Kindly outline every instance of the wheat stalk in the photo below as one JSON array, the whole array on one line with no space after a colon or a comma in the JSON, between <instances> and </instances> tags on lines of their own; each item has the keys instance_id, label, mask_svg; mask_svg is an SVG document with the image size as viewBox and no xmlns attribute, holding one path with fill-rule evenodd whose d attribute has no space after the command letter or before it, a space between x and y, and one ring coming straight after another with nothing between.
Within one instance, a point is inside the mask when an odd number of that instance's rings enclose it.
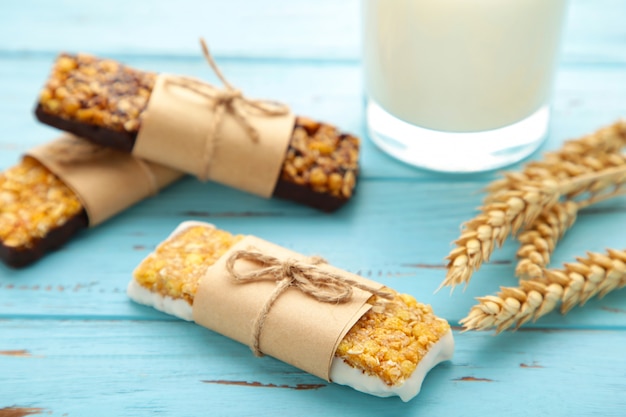
<instances>
[{"instance_id":1,"label":"wheat stalk","mask_svg":"<svg viewBox=\"0 0 626 417\"><path fill-rule=\"evenodd\" d=\"M556 204L544 210L533 223L517 236L517 239L521 245L517 252L518 262L514 273L521 279L530 279L540 277L543 272L543 268L549 264L551 255L554 251L558 242L569 228L571 228L575 221L579 210L579 205L571 200Z\"/></svg>"},{"instance_id":2,"label":"wheat stalk","mask_svg":"<svg viewBox=\"0 0 626 417\"><path fill-rule=\"evenodd\" d=\"M448 261L446 277L441 286L455 286L459 284L469 282L472 273L480 267L483 261L488 261L493 251L495 246L501 246L509 235L518 231L522 226L531 222L538 216L544 206L551 206L557 202L560 194L553 183L544 182L543 187L526 186L524 190L512 190L505 193L499 193L498 198L479 208L481 213L470 221L463 223L461 236L453 242L456 246L446 258Z\"/></svg>"},{"instance_id":3,"label":"wheat stalk","mask_svg":"<svg viewBox=\"0 0 626 417\"><path fill-rule=\"evenodd\" d=\"M486 203L490 202L497 194L506 191L516 189L531 182L543 181L549 179L558 182L567 181L580 176L601 172L610 169L626 166L626 155L614 153L610 154L599 153L601 154L585 156L573 156L568 160L556 159L552 160L548 157L546 160L538 162L529 162L523 172L503 172L504 178L490 183L485 189L488 193L485 198ZM603 184L595 184L596 190L583 190L596 192L600 191ZM542 164L544 167L534 167L538 164ZM577 195L571 195L568 197L574 197Z\"/></svg>"},{"instance_id":4,"label":"wheat stalk","mask_svg":"<svg viewBox=\"0 0 626 417\"><path fill-rule=\"evenodd\" d=\"M488 261L495 247L500 247L510 234L515 234L521 229L532 223L543 211L549 209L559 202L562 197L587 193L598 194L597 190L614 189L607 194L614 194L626 181L626 165L606 169L598 173L585 174L559 183L549 179L537 182L533 181L525 184L520 184L514 189L494 193L488 203L479 208L480 214L462 225L461 236L453 242L456 246L445 259L448 261L446 277L440 286L455 286L463 283L467 284L473 274L484 262Z\"/></svg>"},{"instance_id":5,"label":"wheat stalk","mask_svg":"<svg viewBox=\"0 0 626 417\"><path fill-rule=\"evenodd\" d=\"M551 179L558 181L567 180L574 177L626 165L626 155L617 154L626 144L626 121L622 121L576 140L566 142L561 150L546 154L545 160L526 164L522 172L504 173L505 177L486 186L489 193L484 200L488 203L493 200L493 195L506 190L516 189L532 181ZM587 200L575 203L568 200L548 208L529 226L518 237L521 246L517 253L519 259L515 274L522 279L527 279L540 276L542 269L549 264L550 256L556 245L566 231L573 226L579 210L595 202L612 197L622 184L605 183L597 182L592 189L580 189L565 198L580 198L582 194L587 193Z\"/></svg>"},{"instance_id":6,"label":"wheat stalk","mask_svg":"<svg viewBox=\"0 0 626 417\"><path fill-rule=\"evenodd\" d=\"M594 132L583 136L577 139L569 140L565 141L559 150L550 153L550 154L559 155L565 159L572 155L579 155L584 156L595 152L602 153L613 153L626 146L626 119L621 119L608 126L602 127Z\"/></svg>"},{"instance_id":7,"label":"wheat stalk","mask_svg":"<svg viewBox=\"0 0 626 417\"><path fill-rule=\"evenodd\" d=\"M573 225L576 220L578 212L587 207L605 200L626 194L626 188L623 183L612 186L611 190L595 194L585 200L580 201L566 200L544 210L535 221L522 231L517 238L521 245L517 252L518 262L514 273L521 279L530 279L540 277L547 266L558 242Z\"/></svg>"},{"instance_id":8,"label":"wheat stalk","mask_svg":"<svg viewBox=\"0 0 626 417\"><path fill-rule=\"evenodd\" d=\"M589 252L585 258L577 258L577 262L564 264L563 269L546 269L542 277L521 281L519 287L501 287L501 291L496 295L476 298L480 302L472 307L468 316L459 321L466 330L488 330L494 328L497 333L512 327L517 328L531 320L535 320L552 311L561 303L561 313L565 314L576 305L582 305L596 294L601 297L614 290L626 286L626 250L609 249L606 254Z\"/></svg>"},{"instance_id":9,"label":"wheat stalk","mask_svg":"<svg viewBox=\"0 0 626 417\"><path fill-rule=\"evenodd\" d=\"M514 189L519 184L547 179L552 179L558 181L619 165L626 163L626 156L618 154L626 145L626 120L621 120L617 122L578 139L566 141L559 150L546 153L543 160L530 162L526 164L521 172L505 172L504 178L491 182L486 188L486 192L495 193L500 191Z\"/></svg>"}]
</instances>

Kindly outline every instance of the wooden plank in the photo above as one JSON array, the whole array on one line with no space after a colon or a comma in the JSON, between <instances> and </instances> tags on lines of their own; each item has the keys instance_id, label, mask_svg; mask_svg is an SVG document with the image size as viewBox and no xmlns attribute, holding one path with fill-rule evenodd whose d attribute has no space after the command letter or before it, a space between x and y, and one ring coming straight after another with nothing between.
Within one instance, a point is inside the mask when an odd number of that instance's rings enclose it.
<instances>
[{"instance_id":1,"label":"wooden plank","mask_svg":"<svg viewBox=\"0 0 626 417\"><path fill-rule=\"evenodd\" d=\"M241 56L271 56L324 57L342 59L347 56L353 59L358 37L358 0L336 2L328 0L317 1L314 8L307 1L274 0L267 2L252 2L245 0L223 1L215 0L202 2L187 0L178 1L175 8L168 1L146 3L113 0L107 4L88 4L75 0L68 0L61 8L40 0L32 8L16 4L3 7L3 23L0 34L20 33L19 37L12 36L13 41L0 41L0 51L26 52L55 51L62 49L91 51L95 53L164 54L172 56L199 54L197 39L202 36L208 40L218 54ZM28 27L22 25L26 20Z\"/></svg>"},{"instance_id":2,"label":"wooden plank","mask_svg":"<svg viewBox=\"0 0 626 417\"><path fill-rule=\"evenodd\" d=\"M495 265L485 265L460 300L457 293L452 304L443 293L431 295L444 275L441 268L416 268L408 265L441 265L461 222L470 218L481 197L478 192L494 174L459 177L435 175L404 166L379 152L368 140L364 140L362 181L355 200L337 215L328 216L295 204L276 200L267 201L213 184L200 184L192 179L186 180L156 198L138 206L100 228L83 234L65 249L25 272L2 269L9 280L12 301L15 287L37 288L45 303L25 312L20 306L29 305L30 292L25 293L23 302L10 302L9 315L93 315L93 306L80 303L85 291L102 291L106 307L96 309L96 315L106 317L155 317L129 306L123 293L129 272L151 247L180 221L193 217L214 221L230 230L257 234L309 253L327 254L328 236L337 233L346 236L344 244L332 249L333 262L366 275L388 279L391 285L433 303L448 318L455 321L464 316L476 296L494 293L500 284L513 285L512 268L514 245L495 255ZM360 108L360 93L357 67L351 64L290 63L227 59L223 66L235 83L250 85L255 95L270 96L276 90L300 112L335 122L349 130L363 132L360 111L346 112L346 108ZM565 67L560 72L551 140L543 148L557 147L563 139L586 133L626 113L626 101L620 99L626 92L626 74L619 66ZM16 162L22 151L57 135L55 130L34 123L31 112L34 98L49 69L51 58L34 57L1 60L0 113L4 115L6 134L0 137L0 166L7 167ZM623 223L622 201L611 203L615 210L609 215L591 214L588 222L578 221L587 229L562 243L555 259L556 265L588 250L602 250L606 246L623 247L619 229L611 225ZM203 76L207 70L200 60L172 60L133 58L129 62L138 67ZM612 312L616 305L603 301L585 307L578 317L581 326L602 325L607 316L609 323L620 323L623 316ZM377 236L376 244L364 251L351 249L372 236ZM86 261L73 268L76 275L66 274L64 265L74 259ZM543 321L538 325L572 325L557 315L553 322ZM306 231L306 236L293 241L293 227ZM101 253L118 259L113 266ZM103 274L93 274L93 266L102 268ZM595 304L600 315L588 313ZM594 228L600 224L604 233L596 234ZM76 301L68 309L66 296ZM61 291L45 291L48 286Z\"/></svg>"},{"instance_id":3,"label":"wooden plank","mask_svg":"<svg viewBox=\"0 0 626 417\"><path fill-rule=\"evenodd\" d=\"M330 384L269 357L255 358L246 347L207 330L187 323L97 321L7 320L0 327L0 365L5 383L0 391L0 409L11 406L41 408L44 415L59 416L147 415L159 412L168 415L241 415L270 416L283 413L311 416L335 415L339 409L344 416L443 415L463 415L462 410L470 410L471 415L482 415L504 409L509 416L544 415L593 415L609 415L625 408L623 370L626 365L622 347L626 341L626 331L529 331L501 335L497 339L483 333L455 334L457 345L454 359L436 368L427 376L422 391L414 401L403 403L397 399L381 399L365 395L346 387Z\"/></svg>"},{"instance_id":4,"label":"wooden plank","mask_svg":"<svg viewBox=\"0 0 626 417\"><path fill-rule=\"evenodd\" d=\"M622 24L626 10L626 0L603 0L602 4L593 0L571 0L564 35L562 57L562 61L575 63L626 62L626 48L624 48L624 40L626 36L626 27Z\"/></svg>"},{"instance_id":5,"label":"wooden plank","mask_svg":"<svg viewBox=\"0 0 626 417\"><path fill-rule=\"evenodd\" d=\"M488 181L496 177L496 172L461 176L435 174L404 165L379 151L367 138L363 115L363 98L359 66L353 63L322 63L302 61L292 62L238 59L220 60L220 66L233 84L245 90L249 96L280 100L290 105L296 113L332 123L344 130L355 133L362 138L362 176L366 178L413 178L431 181L462 181L467 180ZM579 137L626 116L626 66L595 65L591 66L562 66L558 74L554 94L552 125L548 140L530 159L539 159L542 152L558 148L564 140ZM4 130L0 138L0 169L13 165L26 149L56 137L59 131L37 124L32 113L38 94L48 75L54 56L0 58L0 110ZM181 59L127 57L124 62L141 69L196 76L215 82L215 78L201 58ZM516 164L508 169L516 169L522 164Z\"/></svg>"},{"instance_id":6,"label":"wooden plank","mask_svg":"<svg viewBox=\"0 0 626 417\"><path fill-rule=\"evenodd\" d=\"M474 297L495 293L500 285L514 285L515 242L509 241L476 273L466 290L434 292L445 274L443 259L459 232L459 225L473 216L482 196L479 191L496 173L461 176L435 174L407 167L379 152L366 138L359 54L358 0L308 2L301 0L178 1L175 6L166 1L95 3L67 0L61 4L35 0L28 2L4 2L0 18L0 170L14 164L26 149L55 137L59 132L36 123L31 113L37 96L58 51L84 51L121 60L139 68L185 74L216 80L198 54L197 36L206 36L227 78L251 96L284 100L298 113L330 122L363 137L362 179L354 202L332 216L287 201L265 200L215 184L201 184L190 177L100 226L81 234L66 247L27 269L13 270L0 265L0 417L38 413L51 416L148 415L338 415L352 416L469 415L622 415L626 407L623 347L626 341L626 312L623 289L562 316L555 312L518 331L499 334L455 331L456 349L454 360L435 369L428 377L420 397L406 404L396 399L379 399L322 381L271 358L254 359L248 348L202 328L130 302L124 291L133 267L181 221L193 218L208 221L233 232L254 234L304 253L323 255L333 264L374 279L433 305L436 312L456 325L475 302ZM572 0L554 95L551 135L541 151L556 149L564 140L589 133L626 115L626 0ZM551 263L556 266L590 250L601 251L607 247L624 248L626 197L584 211L558 247Z\"/></svg>"},{"instance_id":7,"label":"wooden plank","mask_svg":"<svg viewBox=\"0 0 626 417\"><path fill-rule=\"evenodd\" d=\"M257 2L244 0L210 1L179 0L174 8L168 1L134 2L110 0L105 3L94 3L72 0L64 1L63 6L43 0L31 0L27 8L20 2L13 2L3 5L0 33L0 53L55 53L61 50L79 50L102 54L121 53L132 55L142 54L176 56L196 56L199 52L197 40L201 35L208 40L217 54L227 56L254 56L316 59L357 60L359 56L360 30L360 8L358 0L346 0L342 1L318 0L313 8L306 0L272 0ZM567 62L626 62L626 50L622 46L626 30L622 23L626 17L626 0L572 0L564 36L563 60Z\"/></svg>"},{"instance_id":8,"label":"wooden plank","mask_svg":"<svg viewBox=\"0 0 626 417\"><path fill-rule=\"evenodd\" d=\"M27 269L15 271L0 266L0 317L52 316L147 319L156 317L154 312L131 305L125 295L125 288L135 267L179 222L190 219L205 220L234 233L252 234L303 253L321 255L337 266L375 279L432 305L438 313L454 322L465 316L474 302L474 297L495 293L501 285L516 285L514 274L516 244L512 241L494 253L492 260L478 271L465 291L458 289L451 297L446 289L433 294L445 276L444 259L451 247L449 243L458 237L459 224L475 215L474 207L480 203L480 195L472 193L477 184L468 182L448 183L443 191L439 183L367 180L363 183L351 204L332 216L294 203L263 199L213 184L202 184L190 178L164 191L160 196L144 202L97 228L81 234L64 248ZM623 248L623 225L626 214L626 197L604 203L600 209L582 213L577 223L558 247L553 260L554 267L583 255L588 250L603 251L606 247ZM592 326L626 326L626 315L620 313L624 295L623 290L603 300L595 300L571 318L556 315L543 319L537 326L585 327Z\"/></svg>"}]
</instances>

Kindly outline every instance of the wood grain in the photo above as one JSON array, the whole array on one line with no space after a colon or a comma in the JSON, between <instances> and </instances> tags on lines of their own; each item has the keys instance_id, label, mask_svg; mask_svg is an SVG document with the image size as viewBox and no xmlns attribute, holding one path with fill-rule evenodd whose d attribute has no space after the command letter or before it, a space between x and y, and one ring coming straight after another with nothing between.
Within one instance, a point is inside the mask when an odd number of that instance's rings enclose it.
<instances>
[{"instance_id":1,"label":"wood grain","mask_svg":"<svg viewBox=\"0 0 626 417\"><path fill-rule=\"evenodd\" d=\"M367 138L363 115L362 79L359 63L359 1L250 0L210 1L97 2L32 0L2 4L0 25L0 170L15 164L26 149L56 137L60 132L35 122L32 109L57 53L82 51L121 60L138 68L195 76L215 81L200 55L196 38L204 35L228 79L251 96L286 101L296 113L330 122L363 138L361 179L353 202L331 215L279 199L266 200L214 183L203 184L189 177L99 226L83 232L63 248L23 271L0 266L0 417L35 415L65 416L228 415L368 416L477 415L506 411L506 415L577 415L622 416L626 410L625 381L626 310L624 289L591 301L563 316L555 312L513 333L462 333L457 324L479 296L495 293L501 285L515 285L515 243L509 241L476 273L466 290L434 292L445 275L444 260L462 222L471 218L482 199L481 189L499 174L494 172L464 176L436 174L406 166L381 153ZM372 397L335 384L329 384L269 357L256 359L246 347L199 327L131 302L124 292L134 267L182 220L205 220L231 232L253 234L305 254L325 256L332 264L381 282L429 304L454 326L456 356L430 373L419 396L409 403ZM626 115L626 0L572 0L553 97L553 116L548 141L531 159ZM556 266L586 252L625 246L626 198L618 198L584 210L556 250L551 263Z\"/></svg>"},{"instance_id":2,"label":"wood grain","mask_svg":"<svg viewBox=\"0 0 626 417\"><path fill-rule=\"evenodd\" d=\"M623 375L614 368L624 360L621 350L605 348L626 344L626 332L622 330L572 330L560 331L530 330L493 336L477 333L455 333L457 345L454 359L432 371L427 378L422 392L413 402L403 403L395 399L378 399L335 384L329 384L270 357L255 358L248 347L189 323L180 322L109 320L29 320L6 321L0 328L0 340L9 347L29 350L40 358L0 357L5 379L12 381L0 392L0 406L22 404L51 410L52 415L140 415L158 410L163 413L193 415L222 415L226 409L229 415L267 415L298 410L298 415L311 416L335 414L339 408L344 416L358 416L434 414L461 415L459 403L472 405L472 415L487 413L494 407L507 407L507 415L524 416L531 409L541 415L553 411L547 398L558 398L561 415L589 415L601 405L601 410L623 410L626 403L623 393ZM510 407L512 392L525 392L523 407ZM524 368L521 363L541 364ZM313 389L295 389L298 387L317 387ZM586 394L572 396L572 391ZM261 410L255 404L264 404Z\"/></svg>"}]
</instances>

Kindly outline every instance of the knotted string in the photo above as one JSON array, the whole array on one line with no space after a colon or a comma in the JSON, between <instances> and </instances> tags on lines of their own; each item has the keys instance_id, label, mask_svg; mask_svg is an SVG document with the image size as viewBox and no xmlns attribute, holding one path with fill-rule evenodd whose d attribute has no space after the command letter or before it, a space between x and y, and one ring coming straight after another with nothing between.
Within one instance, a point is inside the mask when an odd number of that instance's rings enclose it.
<instances>
[{"instance_id":1,"label":"knotted string","mask_svg":"<svg viewBox=\"0 0 626 417\"><path fill-rule=\"evenodd\" d=\"M241 284L259 281L275 281L277 285L266 301L253 323L253 343L251 348L256 356L263 356L259 346L262 329L269 312L275 302L286 289L293 287L321 302L330 303L342 303L351 300L354 287L386 299L394 298L390 293L331 272L320 269L317 265L327 263L324 259L317 257L309 258L307 263L289 259L282 261L274 257L256 252L244 250L235 252L228 258L226 266L231 278L237 283ZM235 264L239 259L259 264L259 268L246 273L240 273L235 270Z\"/></svg>"},{"instance_id":2,"label":"knotted string","mask_svg":"<svg viewBox=\"0 0 626 417\"><path fill-rule=\"evenodd\" d=\"M208 99L210 104L213 115L208 131L203 157L201 172L197 174L200 180L205 181L209 179L209 167L215 151L217 132L226 112L233 116L244 129L254 144L259 141L259 133L253 126L248 119L250 115L261 115L269 117L285 115L290 112L289 107L283 104L271 101L246 98L239 89L235 88L224 76L211 55L205 42L201 37L200 42L204 58L222 83L225 89L220 89L212 85L188 78L180 77L176 79L167 79L166 83L184 88Z\"/></svg>"},{"instance_id":3,"label":"knotted string","mask_svg":"<svg viewBox=\"0 0 626 417\"><path fill-rule=\"evenodd\" d=\"M47 153L54 156L55 161L63 165L68 165L82 163L89 163L101 158L105 158L109 155L115 152L109 148L104 147L78 138L66 137L49 145L46 149ZM149 185L149 195L153 196L158 194L159 189L157 180L152 170L145 161L133 156L133 160L144 173Z\"/></svg>"}]
</instances>

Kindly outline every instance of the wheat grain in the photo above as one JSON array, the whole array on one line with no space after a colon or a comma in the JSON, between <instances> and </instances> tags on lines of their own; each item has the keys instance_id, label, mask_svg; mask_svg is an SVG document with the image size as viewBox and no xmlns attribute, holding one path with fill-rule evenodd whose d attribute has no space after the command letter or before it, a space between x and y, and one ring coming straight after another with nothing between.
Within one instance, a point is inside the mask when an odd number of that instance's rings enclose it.
<instances>
[{"instance_id":1,"label":"wheat grain","mask_svg":"<svg viewBox=\"0 0 626 417\"><path fill-rule=\"evenodd\" d=\"M585 258L577 258L577 262L564 264L563 269L546 269L541 277L521 281L519 287L503 287L497 295L476 298L479 303L472 307L467 317L459 321L466 330L488 330L494 328L497 333L512 327L517 328L531 320L535 320L555 309L561 303L561 313L565 314L576 305L582 305L588 300L596 295L601 297L614 290L626 286L626 250L609 249L605 254L589 252Z\"/></svg>"},{"instance_id":2,"label":"wheat grain","mask_svg":"<svg viewBox=\"0 0 626 417\"><path fill-rule=\"evenodd\" d=\"M587 155L594 152L605 153L612 153L626 146L626 119L621 119L610 125L602 127L594 132L583 136L577 139L569 140L565 141L560 150L551 153L560 154L565 156L577 154L580 155Z\"/></svg>"},{"instance_id":3,"label":"wheat grain","mask_svg":"<svg viewBox=\"0 0 626 417\"><path fill-rule=\"evenodd\" d=\"M485 199L486 204L494 200L494 195L507 190L517 189L533 181L548 179L559 181L569 180L574 177L626 166L626 156L618 153L626 144L626 121L622 121L576 140L566 142L561 150L546 154L545 160L526 164L522 172L505 173L505 178L491 183L487 188L488 194ZM516 269L516 275L523 279L533 278L541 275L542 268L547 266L554 248L567 229L571 228L576 219L577 211L595 202L614 196L623 183L599 182L587 189L578 189L565 197L570 199L586 197L587 199L577 204L570 201L559 203L541 213L538 219L518 236L521 246L517 253L519 260Z\"/></svg>"},{"instance_id":4,"label":"wheat grain","mask_svg":"<svg viewBox=\"0 0 626 417\"><path fill-rule=\"evenodd\" d=\"M474 271L478 270L483 262L488 261L495 247L501 247L507 237L532 223L541 213L552 208L563 196L591 194L591 198L598 196L593 192L597 189L606 190L611 185L613 189L608 194L615 195L621 192L620 188L626 181L626 165L606 169L600 172L582 175L560 183L549 179L538 182L529 182L524 185L520 185L514 190L508 190L495 193L488 203L479 208L480 214L462 225L461 236L452 243L456 246L447 257L447 274L440 287L447 286L453 287L460 284L469 282Z\"/></svg>"},{"instance_id":5,"label":"wheat grain","mask_svg":"<svg viewBox=\"0 0 626 417\"><path fill-rule=\"evenodd\" d=\"M485 198L485 203L491 201L495 195L501 192L517 189L531 182L535 182L548 179L559 182L570 180L576 177L597 173L610 169L615 169L621 167L626 166L626 155L619 154L615 153L611 154L601 154L586 156L575 156L566 161L559 159L552 160L548 159L537 162L529 162L525 167L524 172L503 172L504 178L490 183L485 189L488 193ZM597 184L595 191L599 191L602 184ZM545 165L541 167L535 167L539 164Z\"/></svg>"},{"instance_id":6,"label":"wheat grain","mask_svg":"<svg viewBox=\"0 0 626 417\"><path fill-rule=\"evenodd\" d=\"M546 179L550 179L558 181L619 165L626 164L626 156L619 154L626 145L626 120L621 120L611 125L600 129L578 139L566 141L559 150L546 153L541 161L532 161L524 165L522 172L510 172L504 173L504 178L491 182L486 188L486 192L495 193L500 191L514 189L520 184L524 184L530 181L540 181Z\"/></svg>"},{"instance_id":7,"label":"wheat grain","mask_svg":"<svg viewBox=\"0 0 626 417\"><path fill-rule=\"evenodd\" d=\"M542 187L527 187L523 190L514 190L504 193L499 193L498 198L479 208L480 214L462 225L461 236L453 242L456 246L445 259L448 260L446 277L441 286L455 286L462 283L468 283L473 272L477 270L484 261L488 261L492 252L496 246L501 246L509 235L516 232L524 225L533 221L545 206L552 206L559 198L558 190L555 190L555 184L544 183Z\"/></svg>"},{"instance_id":8,"label":"wheat grain","mask_svg":"<svg viewBox=\"0 0 626 417\"><path fill-rule=\"evenodd\" d=\"M563 236L568 229L572 227L576 219L579 208L578 204L572 201L566 201L545 209L533 223L517 236L517 239L521 245L517 253L519 260L516 267L515 274L521 279L530 279L540 277L543 272L543 268L549 264L551 255L556 247L557 243Z\"/></svg>"},{"instance_id":9,"label":"wheat grain","mask_svg":"<svg viewBox=\"0 0 626 417\"><path fill-rule=\"evenodd\" d=\"M519 259L514 273L521 279L530 279L539 277L543 274L543 269L549 265L550 258L555 249L558 242L573 225L580 210L605 200L626 194L626 187L622 184L618 184L608 191L596 194L585 200L579 201L569 200L555 204L542 212L535 221L526 228L517 236L520 246L516 254Z\"/></svg>"}]
</instances>

